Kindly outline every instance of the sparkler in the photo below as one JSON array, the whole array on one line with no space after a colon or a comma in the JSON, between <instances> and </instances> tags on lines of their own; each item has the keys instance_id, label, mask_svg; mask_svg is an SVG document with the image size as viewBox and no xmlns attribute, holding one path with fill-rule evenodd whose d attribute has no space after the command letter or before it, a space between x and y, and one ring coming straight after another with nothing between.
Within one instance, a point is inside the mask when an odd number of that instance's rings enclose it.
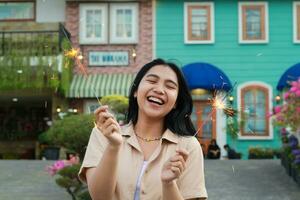
<instances>
[{"instance_id":1,"label":"sparkler","mask_svg":"<svg viewBox=\"0 0 300 200\"><path fill-rule=\"evenodd\" d=\"M227 106L226 100L228 96L232 91L236 84L236 81L233 86L229 91L225 93L225 95L214 89L213 98L209 98L210 101L212 106L212 110L206 117L202 122L196 132L193 136L196 136L202 128L209 120L216 111L218 109L222 110L226 113L225 114L232 117L233 116L237 113L236 112L231 106ZM223 81L221 88L222 91L222 89L227 83ZM222 76L220 76L220 79L224 80ZM215 85L212 87L215 88Z\"/></svg>"},{"instance_id":2,"label":"sparkler","mask_svg":"<svg viewBox=\"0 0 300 200\"><path fill-rule=\"evenodd\" d=\"M88 76L87 70L86 72L86 67L84 66L82 62L83 58L83 57L79 49L71 48L70 50L66 51L65 51L64 55L69 58L74 59L74 60L76 64L79 68L83 74L85 78L86 77ZM95 89L93 87L92 90L99 104L100 106L101 104L99 98L96 93Z\"/></svg>"}]
</instances>

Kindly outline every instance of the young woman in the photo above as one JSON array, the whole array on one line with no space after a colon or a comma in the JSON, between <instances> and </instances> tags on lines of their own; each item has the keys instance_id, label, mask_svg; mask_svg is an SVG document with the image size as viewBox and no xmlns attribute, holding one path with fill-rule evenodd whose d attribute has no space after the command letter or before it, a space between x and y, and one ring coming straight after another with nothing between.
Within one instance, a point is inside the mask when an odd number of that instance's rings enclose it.
<instances>
[{"instance_id":1,"label":"young woman","mask_svg":"<svg viewBox=\"0 0 300 200\"><path fill-rule=\"evenodd\" d=\"M109 111L107 106L103 106L95 111L96 119L96 125L92 132L79 176L81 180L86 181L92 198L96 200L161 200L206 199L207 195L204 178L203 157L201 147L194 135L196 131L193 126L190 117L192 110L192 100L185 81L181 72L175 64L166 62L161 59L156 59L142 67L136 76L130 91L128 112L126 117L127 125L120 127L114 117Z\"/></svg>"}]
</instances>

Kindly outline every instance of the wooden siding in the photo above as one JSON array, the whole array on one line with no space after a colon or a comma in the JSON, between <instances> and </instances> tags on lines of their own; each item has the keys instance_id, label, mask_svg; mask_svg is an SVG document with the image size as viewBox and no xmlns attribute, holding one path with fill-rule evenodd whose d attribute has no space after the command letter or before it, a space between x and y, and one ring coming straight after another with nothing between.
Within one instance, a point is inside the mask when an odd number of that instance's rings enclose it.
<instances>
[{"instance_id":1,"label":"wooden siding","mask_svg":"<svg viewBox=\"0 0 300 200\"><path fill-rule=\"evenodd\" d=\"M299 49L300 51L300 44L293 44L293 0L287 0L283 1L277 0L268 0L269 18L269 42L266 44L239 44L238 39L238 4L239 0L214 0L215 14L215 43L211 44L184 44L184 2L198 2L200 1L162 0L158 0L156 4L156 57L161 57L167 59L175 59L183 65L193 62L207 62L212 64L223 70L228 76L233 83L241 84L248 81L261 81L271 85L273 88L273 98L277 95L276 87L278 80L285 70L294 64L300 62ZM247 153L248 147L257 145L273 147L280 147L280 141L278 133L275 131L273 140L264 140L260 141L254 140L236 141L234 146L245 155ZM236 96L236 87L233 94ZM232 143L229 139L227 143ZM237 100L235 97L235 106Z\"/></svg>"}]
</instances>

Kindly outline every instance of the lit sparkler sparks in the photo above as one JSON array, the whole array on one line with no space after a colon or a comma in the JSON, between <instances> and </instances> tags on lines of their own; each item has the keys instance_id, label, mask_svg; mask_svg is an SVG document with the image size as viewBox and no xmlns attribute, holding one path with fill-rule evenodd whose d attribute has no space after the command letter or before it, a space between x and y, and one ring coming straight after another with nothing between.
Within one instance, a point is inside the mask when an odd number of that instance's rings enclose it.
<instances>
[{"instance_id":1,"label":"lit sparkler sparks","mask_svg":"<svg viewBox=\"0 0 300 200\"><path fill-rule=\"evenodd\" d=\"M79 68L80 70L83 74L86 79L88 75L86 68L83 63L83 58L84 58L82 54L79 49L72 48L68 51L65 51L65 56L70 57L68 58L74 59L74 60L76 64ZM96 93L95 89L93 88L92 87L93 91L93 92L99 104L100 106L101 104L99 98Z\"/></svg>"},{"instance_id":2,"label":"lit sparkler sparks","mask_svg":"<svg viewBox=\"0 0 300 200\"><path fill-rule=\"evenodd\" d=\"M223 110L225 113L227 115L232 117L233 116L237 113L236 112L231 106L228 106L226 101L228 96L232 91L236 84L236 81L233 86L228 92L224 93L220 92L222 89L227 83L223 81L222 86L220 90L218 90L214 89L213 98L211 98L209 99L211 103L212 107L212 110L206 117L202 122L196 132L193 136L196 136L202 128L211 118L212 121L212 117L214 113L215 113L217 109ZM220 78L221 79L223 80L223 78L221 75ZM215 85L213 85L213 88L215 88Z\"/></svg>"}]
</instances>

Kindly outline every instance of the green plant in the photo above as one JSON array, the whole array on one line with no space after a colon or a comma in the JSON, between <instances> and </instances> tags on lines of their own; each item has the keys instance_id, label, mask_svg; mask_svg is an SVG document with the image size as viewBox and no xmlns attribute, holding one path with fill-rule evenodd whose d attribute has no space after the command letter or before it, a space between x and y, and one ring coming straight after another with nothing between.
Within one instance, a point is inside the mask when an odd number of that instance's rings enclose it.
<instances>
[{"instance_id":1,"label":"green plant","mask_svg":"<svg viewBox=\"0 0 300 200\"><path fill-rule=\"evenodd\" d=\"M66 190L71 196L73 200L91 200L91 198L88 193L87 186L82 183L79 179L77 175L80 169L80 166L78 158L76 156L72 156L70 160L60 160L56 161L53 165L49 166L46 168L49 174L56 177L55 182L61 187L66 189Z\"/></svg>"},{"instance_id":2,"label":"green plant","mask_svg":"<svg viewBox=\"0 0 300 200\"><path fill-rule=\"evenodd\" d=\"M248 151L249 151L249 159L273 159L274 155L274 150L270 148L256 147L250 147Z\"/></svg>"},{"instance_id":3,"label":"green plant","mask_svg":"<svg viewBox=\"0 0 300 200\"><path fill-rule=\"evenodd\" d=\"M79 164L75 164L77 165L68 166L58 171L58 173L56 173L60 176L57 178L56 179L56 183L60 186L66 189L67 192L71 195L73 200L79 199L76 197L82 193L87 191L87 188L81 182L78 178L78 173L81 165Z\"/></svg>"},{"instance_id":4,"label":"green plant","mask_svg":"<svg viewBox=\"0 0 300 200\"><path fill-rule=\"evenodd\" d=\"M125 114L128 107L128 104L129 102L127 97L120 95L107 95L109 96L104 96L100 101L102 105L108 105L111 110L113 111L116 116L117 120L120 121L125 119Z\"/></svg>"},{"instance_id":5,"label":"green plant","mask_svg":"<svg viewBox=\"0 0 300 200\"><path fill-rule=\"evenodd\" d=\"M273 114L275 118L274 121L276 125L283 127L290 127L292 131L298 131L296 130L300 128L300 76L297 81L293 81L292 80L290 89L284 93L284 95L285 103L281 106L276 106L274 109L274 114Z\"/></svg>"},{"instance_id":6,"label":"green plant","mask_svg":"<svg viewBox=\"0 0 300 200\"><path fill-rule=\"evenodd\" d=\"M227 133L232 139L237 139L239 133L242 128L243 130L245 123L245 113L243 112L238 112L235 110L234 109L230 109L232 114L228 115L226 111L225 114L228 116L227 119L226 123ZM240 115L239 121L237 115Z\"/></svg>"},{"instance_id":7,"label":"green plant","mask_svg":"<svg viewBox=\"0 0 300 200\"><path fill-rule=\"evenodd\" d=\"M5 38L0 41L4 41L0 46L4 46L5 51L1 60L0 58L0 71L1 69L0 78L0 90L25 89L38 89L49 88L66 94L71 80L71 75L73 63L73 60L63 55L63 65L61 73L59 70L60 57L58 56L60 52L58 45L58 34L51 35L43 34L34 34L30 37L19 35L15 37ZM63 51L67 51L71 49L71 45L69 41L64 38L62 44Z\"/></svg>"},{"instance_id":8,"label":"green plant","mask_svg":"<svg viewBox=\"0 0 300 200\"><path fill-rule=\"evenodd\" d=\"M82 159L85 153L85 149L88 143L89 138L91 131L94 126L93 122L94 122L94 115L79 114L75 115L68 116L60 120L55 121L51 127L45 132L40 136L43 140L49 144L61 146L66 148L79 154L80 158Z\"/></svg>"}]
</instances>

